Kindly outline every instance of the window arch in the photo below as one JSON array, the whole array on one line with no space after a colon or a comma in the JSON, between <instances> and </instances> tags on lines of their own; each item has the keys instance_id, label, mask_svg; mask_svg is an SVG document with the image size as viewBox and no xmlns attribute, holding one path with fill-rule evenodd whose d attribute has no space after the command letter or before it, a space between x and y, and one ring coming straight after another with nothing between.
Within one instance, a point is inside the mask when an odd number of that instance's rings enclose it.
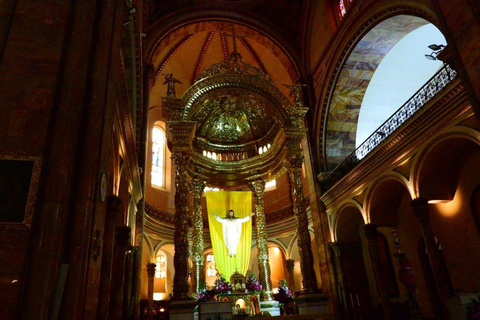
<instances>
[{"instance_id":1,"label":"window arch","mask_svg":"<svg viewBox=\"0 0 480 320\"><path fill-rule=\"evenodd\" d=\"M151 185L160 188L165 189L166 156L166 135L165 131L162 127L155 125L152 130L152 156L151 179Z\"/></svg>"},{"instance_id":2,"label":"window arch","mask_svg":"<svg viewBox=\"0 0 480 320\"><path fill-rule=\"evenodd\" d=\"M214 257L213 253L211 253L206 256L207 267L206 269L207 277L213 277L217 276L217 271Z\"/></svg>"},{"instance_id":3,"label":"window arch","mask_svg":"<svg viewBox=\"0 0 480 320\"><path fill-rule=\"evenodd\" d=\"M158 254L156 258L155 278L162 279L164 279L166 276L166 258L164 254Z\"/></svg>"}]
</instances>

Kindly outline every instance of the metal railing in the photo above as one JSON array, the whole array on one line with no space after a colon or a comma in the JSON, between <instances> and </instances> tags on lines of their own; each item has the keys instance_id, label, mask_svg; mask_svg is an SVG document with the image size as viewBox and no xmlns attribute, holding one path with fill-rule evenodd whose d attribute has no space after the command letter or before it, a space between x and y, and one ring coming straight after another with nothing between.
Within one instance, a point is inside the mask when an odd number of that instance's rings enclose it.
<instances>
[{"instance_id":1,"label":"metal railing","mask_svg":"<svg viewBox=\"0 0 480 320\"><path fill-rule=\"evenodd\" d=\"M363 158L380 144L392 133L397 129L443 89L449 85L457 76L457 72L446 64L429 80L406 102L389 118L377 129L353 152L321 181L322 189L326 191L355 167Z\"/></svg>"}]
</instances>

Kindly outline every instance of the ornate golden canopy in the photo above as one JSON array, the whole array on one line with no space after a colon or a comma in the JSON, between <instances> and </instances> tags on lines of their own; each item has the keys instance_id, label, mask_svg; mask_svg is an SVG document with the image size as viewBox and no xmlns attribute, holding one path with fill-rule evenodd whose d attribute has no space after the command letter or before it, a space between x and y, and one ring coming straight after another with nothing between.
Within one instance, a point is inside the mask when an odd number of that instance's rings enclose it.
<instances>
[{"instance_id":1,"label":"ornate golden canopy","mask_svg":"<svg viewBox=\"0 0 480 320\"><path fill-rule=\"evenodd\" d=\"M173 151L187 152L190 156L188 167L190 176L206 181L211 185L226 187L241 186L260 179L269 180L283 172L285 159L288 151L285 147L289 142L298 143L304 135L303 118L308 108L298 104L293 105L280 91L267 75L259 69L243 61L239 53L233 52L228 60L213 65L202 73L199 79L185 93L181 99L171 97L162 99L167 118L167 131L169 146Z\"/></svg>"}]
</instances>

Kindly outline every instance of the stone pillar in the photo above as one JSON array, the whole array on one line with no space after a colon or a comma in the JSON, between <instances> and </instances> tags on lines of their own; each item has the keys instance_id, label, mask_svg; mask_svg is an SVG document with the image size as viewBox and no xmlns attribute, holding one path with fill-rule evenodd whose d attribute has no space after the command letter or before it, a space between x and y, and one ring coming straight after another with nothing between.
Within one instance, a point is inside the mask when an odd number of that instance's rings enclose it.
<instances>
[{"instance_id":1,"label":"stone pillar","mask_svg":"<svg viewBox=\"0 0 480 320\"><path fill-rule=\"evenodd\" d=\"M44 319L57 316L64 319L79 319L85 316L87 298L89 311L96 311L96 298L85 296L88 287L96 297L98 283L87 283L93 279L87 278L89 267L100 269L100 263L88 256L94 237L92 230L102 230L101 226L94 226L94 210L103 211L100 204L95 201L98 193L99 166L106 164L101 158L101 150L107 143L103 130L111 127L115 103L107 98L116 93L116 82L111 81L114 67L118 63L122 21L119 17L121 1L68 2L56 8L58 19L68 15L68 24L57 33L64 34L65 40L56 69L55 93L47 96L48 90L41 93L39 98L48 105L52 104L49 130L45 131L48 144L44 151L41 188L35 212L35 222L32 227L31 244L27 266L29 273L23 288L18 319ZM68 265L68 272L60 308L53 294L59 282L59 269L61 264ZM28 2L18 2L19 13L35 10ZM18 28L14 22L10 35L18 40ZM38 19L49 20L39 12ZM4 58L2 67L8 68Z\"/></svg>"},{"instance_id":2,"label":"stone pillar","mask_svg":"<svg viewBox=\"0 0 480 320\"><path fill-rule=\"evenodd\" d=\"M273 300L272 293L271 272L269 260L269 255L267 243L266 220L264 210L264 203L263 198L265 187L265 181L260 180L250 184L250 186L254 194L256 202L255 210L256 214L256 234L258 255L257 253L259 272L259 278L263 288L262 293L262 300L267 301Z\"/></svg>"},{"instance_id":3,"label":"stone pillar","mask_svg":"<svg viewBox=\"0 0 480 320\"><path fill-rule=\"evenodd\" d=\"M291 186L291 193L293 201L293 208L295 217L297 224L298 246L300 257L300 264L303 281L303 291L306 293L313 293L317 291L317 281L314 269L314 264L313 255L311 247L311 240L308 228L308 216L307 216L305 199L303 193L303 187L301 173L303 161L303 155L297 154L288 158L287 165L288 173Z\"/></svg>"},{"instance_id":4,"label":"stone pillar","mask_svg":"<svg viewBox=\"0 0 480 320\"><path fill-rule=\"evenodd\" d=\"M441 299L442 307L444 314L446 314L445 299L453 295L450 291L448 283L449 276L446 273L446 268L441 264L443 263L429 219L429 215L428 200L421 198L417 198L412 201L411 204L414 213L421 226L423 237L432 269L437 289Z\"/></svg>"},{"instance_id":5,"label":"stone pillar","mask_svg":"<svg viewBox=\"0 0 480 320\"><path fill-rule=\"evenodd\" d=\"M343 314L346 308L346 299L345 282L345 278L343 266L343 262L341 252L341 246L338 242L334 242L330 244L332 249L334 258L335 269L337 286L338 297L338 301L339 305L338 310L341 310L341 314Z\"/></svg>"},{"instance_id":6,"label":"stone pillar","mask_svg":"<svg viewBox=\"0 0 480 320\"><path fill-rule=\"evenodd\" d=\"M108 310L110 298L110 293L113 262L114 255L115 231L116 218L120 211L121 199L117 196L112 195L107 197L107 205L103 244L102 262L99 286L99 291L97 313L97 320L104 320L108 319Z\"/></svg>"},{"instance_id":7,"label":"stone pillar","mask_svg":"<svg viewBox=\"0 0 480 320\"><path fill-rule=\"evenodd\" d=\"M115 236L114 265L113 266L111 286L110 293L109 316L110 319L121 319L123 302L123 297L125 274L126 251L130 243L130 227L124 226L116 227Z\"/></svg>"},{"instance_id":8,"label":"stone pillar","mask_svg":"<svg viewBox=\"0 0 480 320\"><path fill-rule=\"evenodd\" d=\"M193 205L194 209L192 221L193 227L193 240L192 251L194 266L194 270L193 281L195 288L195 292L200 292L200 284L205 282L204 261L204 257L203 253L204 249L203 232L203 227L202 208L201 199L203 191L205 187L206 183L197 179L196 178L191 186L191 190L193 193L194 200L193 201Z\"/></svg>"},{"instance_id":9,"label":"stone pillar","mask_svg":"<svg viewBox=\"0 0 480 320\"><path fill-rule=\"evenodd\" d=\"M156 265L155 263L148 263L147 266L147 273L148 277L147 288L147 294L148 300L147 305L148 311L147 316L147 320L152 320L153 318L153 311L152 313L153 307L154 283L154 280Z\"/></svg>"},{"instance_id":10,"label":"stone pillar","mask_svg":"<svg viewBox=\"0 0 480 320\"><path fill-rule=\"evenodd\" d=\"M295 260L291 259L287 259L286 262L286 268L288 272L288 281L290 288L291 291L294 296L296 291L295 285L294 268Z\"/></svg>"},{"instance_id":11,"label":"stone pillar","mask_svg":"<svg viewBox=\"0 0 480 320\"><path fill-rule=\"evenodd\" d=\"M132 287L133 271L133 267L135 256L136 246L127 251L126 255L125 268L125 277L123 295L122 320L126 320L130 319L132 309L130 309L132 298Z\"/></svg>"},{"instance_id":12,"label":"stone pillar","mask_svg":"<svg viewBox=\"0 0 480 320\"><path fill-rule=\"evenodd\" d=\"M368 224L364 226L364 228L369 247L373 265L376 281L383 307L383 312L386 320L394 319L391 307L390 299L388 295L387 288L387 283L386 279L387 275L385 268L382 264L380 260L379 250L378 243L378 236L377 225Z\"/></svg>"},{"instance_id":13,"label":"stone pillar","mask_svg":"<svg viewBox=\"0 0 480 320\"><path fill-rule=\"evenodd\" d=\"M176 172L175 181L176 192L175 195L175 221L174 244L175 248L174 259L174 270L175 270L173 283L174 283L173 295L175 300L189 299L189 283L188 285L189 269L188 261L189 255L188 232L188 180L187 167L189 156L186 152L175 152L172 157Z\"/></svg>"}]
</instances>

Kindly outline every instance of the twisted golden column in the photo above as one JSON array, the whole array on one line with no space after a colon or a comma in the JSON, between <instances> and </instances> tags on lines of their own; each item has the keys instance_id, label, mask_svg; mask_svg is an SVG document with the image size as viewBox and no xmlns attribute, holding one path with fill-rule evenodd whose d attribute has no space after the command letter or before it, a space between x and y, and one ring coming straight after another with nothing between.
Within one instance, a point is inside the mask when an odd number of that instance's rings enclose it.
<instances>
[{"instance_id":1,"label":"twisted golden column","mask_svg":"<svg viewBox=\"0 0 480 320\"><path fill-rule=\"evenodd\" d=\"M259 269L259 278L263 288L262 295L262 301L269 301L273 300L272 293L271 272L270 270L269 255L267 243L266 220L265 218L263 197L265 188L265 181L260 180L251 183L250 186L254 194L256 202L255 211L256 209L256 233L258 254L257 254Z\"/></svg>"},{"instance_id":2,"label":"twisted golden column","mask_svg":"<svg viewBox=\"0 0 480 320\"><path fill-rule=\"evenodd\" d=\"M195 292L199 292L200 288L200 283L205 282L204 263L204 258L203 253L204 249L203 230L202 207L201 200L202 194L206 184L205 181L201 181L196 178L191 186L191 190L193 194L193 219L192 217L193 233L192 256L194 264L194 276Z\"/></svg>"},{"instance_id":3,"label":"twisted golden column","mask_svg":"<svg viewBox=\"0 0 480 320\"><path fill-rule=\"evenodd\" d=\"M175 270L173 283L174 283L173 295L175 300L185 299L189 299L189 286L188 282L189 272L188 257L189 259L188 228L188 176L186 167L188 163L189 157L188 153L184 152L174 152L172 159L175 169L176 174L175 179L175 185L176 189L175 198L175 221L174 244L175 248L174 261L174 268Z\"/></svg>"},{"instance_id":4,"label":"twisted golden column","mask_svg":"<svg viewBox=\"0 0 480 320\"><path fill-rule=\"evenodd\" d=\"M303 161L303 155L296 154L295 156L291 156L287 161L287 167L289 178L291 185L291 193L293 201L293 208L295 217L297 224L297 228L298 240L297 240L300 258L300 264L302 276L303 290L306 293L314 293L317 289L317 281L314 269L314 261L311 246L311 241L308 226L308 217L306 211L306 207L305 198L303 194L303 187L301 173Z\"/></svg>"}]
</instances>

